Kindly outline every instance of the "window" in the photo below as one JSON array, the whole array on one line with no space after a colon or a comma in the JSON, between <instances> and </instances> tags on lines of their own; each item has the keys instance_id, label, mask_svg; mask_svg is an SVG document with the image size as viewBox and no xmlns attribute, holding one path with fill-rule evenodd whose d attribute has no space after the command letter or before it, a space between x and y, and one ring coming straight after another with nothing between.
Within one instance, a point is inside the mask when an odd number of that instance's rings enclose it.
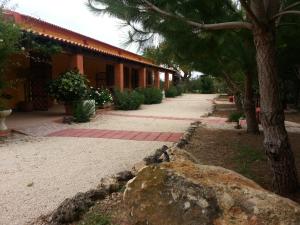
<instances>
[{"instance_id":1,"label":"window","mask_svg":"<svg viewBox=\"0 0 300 225\"><path fill-rule=\"evenodd\" d=\"M137 69L132 69L132 73L131 77L132 87L134 89L138 87L139 85L139 73Z\"/></svg>"},{"instance_id":2,"label":"window","mask_svg":"<svg viewBox=\"0 0 300 225\"><path fill-rule=\"evenodd\" d=\"M153 75L152 71L147 71L147 73L146 82L147 86L151 86L153 83L153 79L154 81L153 76Z\"/></svg>"},{"instance_id":3,"label":"window","mask_svg":"<svg viewBox=\"0 0 300 225\"><path fill-rule=\"evenodd\" d=\"M124 70L124 88L130 88L130 69L127 67L125 67Z\"/></svg>"}]
</instances>

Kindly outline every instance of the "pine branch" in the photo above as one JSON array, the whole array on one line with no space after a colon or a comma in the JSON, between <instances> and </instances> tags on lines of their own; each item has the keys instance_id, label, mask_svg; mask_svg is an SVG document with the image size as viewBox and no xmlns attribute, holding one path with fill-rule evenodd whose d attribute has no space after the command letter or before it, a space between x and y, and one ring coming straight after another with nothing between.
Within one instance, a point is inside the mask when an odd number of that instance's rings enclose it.
<instances>
[{"instance_id":1,"label":"pine branch","mask_svg":"<svg viewBox=\"0 0 300 225\"><path fill-rule=\"evenodd\" d=\"M273 21L282 16L287 15L292 15L290 14L296 15L300 15L300 11L298 10L290 10L286 11L282 11L275 15L271 18L271 21Z\"/></svg>"},{"instance_id":2,"label":"pine branch","mask_svg":"<svg viewBox=\"0 0 300 225\"><path fill-rule=\"evenodd\" d=\"M297 2L296 2L284 8L282 11L286 11L291 9L299 5L300 5L300 1L299 1Z\"/></svg>"},{"instance_id":3,"label":"pine branch","mask_svg":"<svg viewBox=\"0 0 300 225\"><path fill-rule=\"evenodd\" d=\"M183 20L188 24L202 30L215 30L234 29L247 29L251 30L252 28L252 24L248 22L236 21L238 22L229 22L210 24L206 24L197 22L184 18L180 16L175 15L171 13L161 9L147 0L142 0L147 6L149 10L151 10L160 14L166 17L178 19Z\"/></svg>"}]
</instances>

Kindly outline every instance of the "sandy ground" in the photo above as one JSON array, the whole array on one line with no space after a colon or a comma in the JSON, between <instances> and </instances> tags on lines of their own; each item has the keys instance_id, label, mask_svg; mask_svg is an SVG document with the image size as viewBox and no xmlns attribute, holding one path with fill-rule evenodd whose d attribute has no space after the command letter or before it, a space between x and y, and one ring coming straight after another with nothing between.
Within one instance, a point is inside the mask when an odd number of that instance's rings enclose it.
<instances>
[{"instance_id":1,"label":"sandy ground","mask_svg":"<svg viewBox=\"0 0 300 225\"><path fill-rule=\"evenodd\" d=\"M0 225L23 225L41 215L45 214L54 209L66 198L74 195L80 191L86 191L96 186L102 177L113 174L124 169L129 169L137 162L160 146L171 143L104 139L76 138L55 138L35 137L7 144L0 147ZM167 117L198 118L213 109L211 101L216 95L186 95L172 100L166 100L161 105L143 106L141 110L127 112L113 111L115 112L130 115L159 116ZM191 121L179 120L168 120L152 118L141 118L104 115L100 115L90 123L75 126L105 129L175 132L184 131L189 125Z\"/></svg>"}]
</instances>

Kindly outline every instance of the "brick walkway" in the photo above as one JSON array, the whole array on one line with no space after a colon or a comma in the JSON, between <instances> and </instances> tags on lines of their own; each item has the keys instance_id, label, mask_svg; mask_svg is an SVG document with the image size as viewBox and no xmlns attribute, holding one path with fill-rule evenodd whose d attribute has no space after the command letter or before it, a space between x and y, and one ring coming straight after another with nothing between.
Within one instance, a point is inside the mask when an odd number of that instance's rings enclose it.
<instances>
[{"instance_id":1,"label":"brick walkway","mask_svg":"<svg viewBox=\"0 0 300 225\"><path fill-rule=\"evenodd\" d=\"M126 140L145 141L151 141L172 142L176 142L182 137L183 133L161 132L148 132L132 131L110 130L90 129L66 129L55 132L54 132L46 136L53 137L69 137L90 138L94 138L117 139Z\"/></svg>"}]
</instances>

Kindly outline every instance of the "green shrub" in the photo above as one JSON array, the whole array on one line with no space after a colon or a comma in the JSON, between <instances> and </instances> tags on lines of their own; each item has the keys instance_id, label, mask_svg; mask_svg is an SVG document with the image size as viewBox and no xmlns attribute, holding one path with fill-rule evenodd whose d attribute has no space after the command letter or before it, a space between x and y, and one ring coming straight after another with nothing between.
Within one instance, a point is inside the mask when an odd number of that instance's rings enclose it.
<instances>
[{"instance_id":1,"label":"green shrub","mask_svg":"<svg viewBox=\"0 0 300 225\"><path fill-rule=\"evenodd\" d=\"M115 95L114 102L116 107L121 110L135 110L139 108L144 101L144 96L138 92L136 91L126 91L122 92L118 91L115 91Z\"/></svg>"},{"instance_id":2,"label":"green shrub","mask_svg":"<svg viewBox=\"0 0 300 225\"><path fill-rule=\"evenodd\" d=\"M165 96L170 98L174 98L174 97L178 96L177 90L176 87L172 86L170 88L165 91Z\"/></svg>"},{"instance_id":3,"label":"green shrub","mask_svg":"<svg viewBox=\"0 0 300 225\"><path fill-rule=\"evenodd\" d=\"M87 84L86 86L87 79L81 74L77 71L68 71L57 78L51 81L49 85L48 86L48 94L53 97L59 101L66 103L77 101L82 99L86 96L87 92Z\"/></svg>"},{"instance_id":4,"label":"green shrub","mask_svg":"<svg viewBox=\"0 0 300 225\"><path fill-rule=\"evenodd\" d=\"M228 118L228 122L238 122L239 120L239 119L244 117L244 114L241 112L234 112L230 114Z\"/></svg>"},{"instance_id":5,"label":"green shrub","mask_svg":"<svg viewBox=\"0 0 300 225\"><path fill-rule=\"evenodd\" d=\"M200 80L201 80L201 93L206 94L210 94L214 93L215 89L214 84L214 79L210 76L202 76Z\"/></svg>"},{"instance_id":6,"label":"green shrub","mask_svg":"<svg viewBox=\"0 0 300 225\"><path fill-rule=\"evenodd\" d=\"M91 117L94 115L95 111L95 102L93 101L81 101L74 103L73 108L73 112L74 122L81 123L89 122Z\"/></svg>"},{"instance_id":7,"label":"green shrub","mask_svg":"<svg viewBox=\"0 0 300 225\"><path fill-rule=\"evenodd\" d=\"M137 89L137 92L141 93L144 97L144 104L158 104L162 102L163 96L162 91L160 89L156 88L147 88L143 89Z\"/></svg>"},{"instance_id":8,"label":"green shrub","mask_svg":"<svg viewBox=\"0 0 300 225\"><path fill-rule=\"evenodd\" d=\"M184 90L183 86L179 85L177 85L176 88L177 92L177 96L181 96L182 95Z\"/></svg>"}]
</instances>

